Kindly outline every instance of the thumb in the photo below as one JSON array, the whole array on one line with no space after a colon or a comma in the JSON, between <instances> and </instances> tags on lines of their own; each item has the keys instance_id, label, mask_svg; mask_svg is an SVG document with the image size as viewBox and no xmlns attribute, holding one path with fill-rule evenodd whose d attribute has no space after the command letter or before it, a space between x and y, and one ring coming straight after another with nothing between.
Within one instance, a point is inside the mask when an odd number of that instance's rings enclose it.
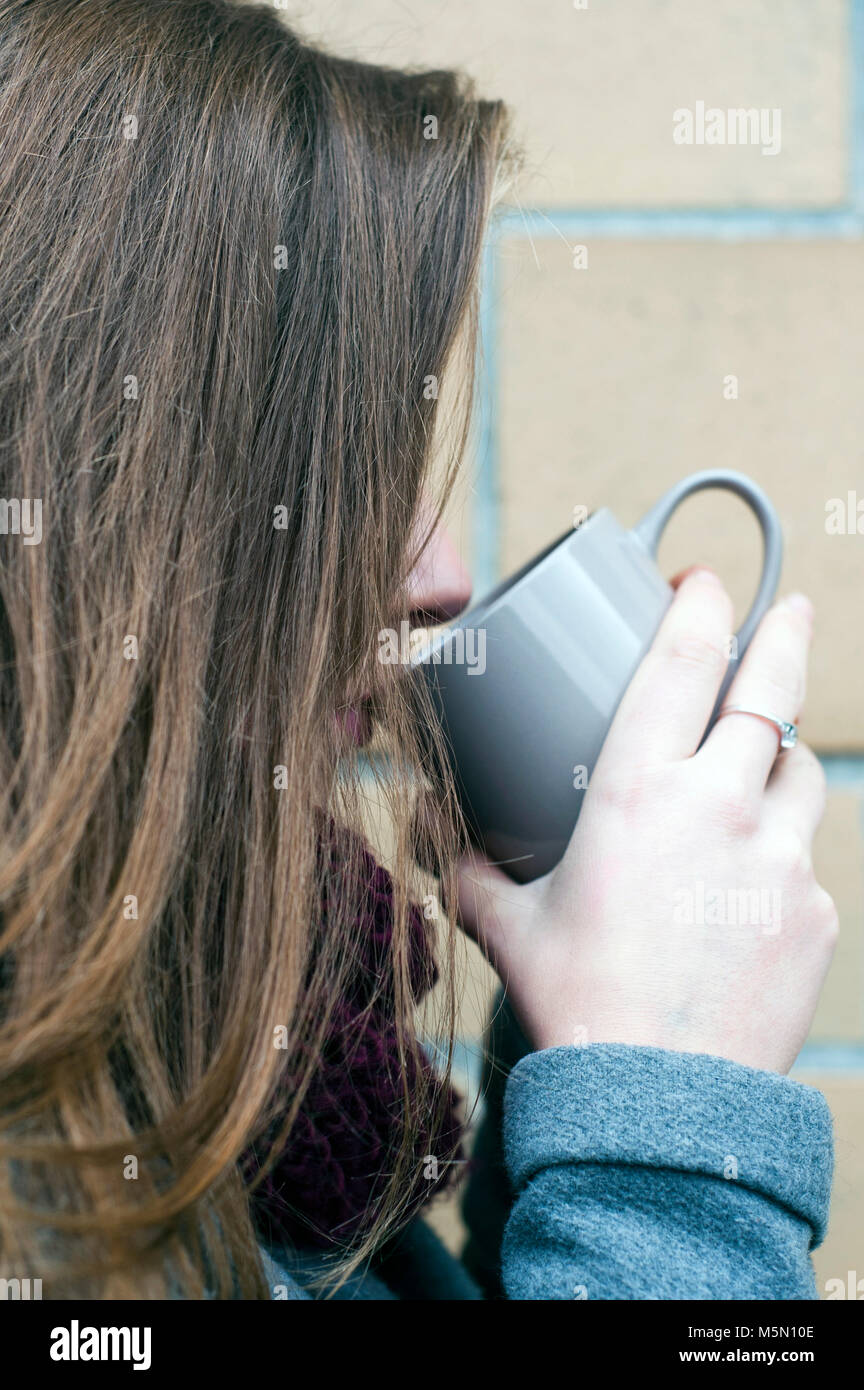
<instances>
[{"instance_id":1,"label":"thumb","mask_svg":"<svg viewBox=\"0 0 864 1390\"><path fill-rule=\"evenodd\" d=\"M469 852L461 858L457 867L458 915L460 927L476 942L499 973L507 955L507 947L526 916L526 888L517 884L480 852Z\"/></svg>"}]
</instances>

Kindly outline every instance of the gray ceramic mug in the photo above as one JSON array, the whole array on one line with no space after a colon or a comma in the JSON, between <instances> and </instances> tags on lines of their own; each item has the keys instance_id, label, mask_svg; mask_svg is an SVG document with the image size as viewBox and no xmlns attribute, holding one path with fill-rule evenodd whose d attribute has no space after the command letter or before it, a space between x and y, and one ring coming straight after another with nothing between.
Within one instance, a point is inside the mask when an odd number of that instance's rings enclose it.
<instances>
[{"instance_id":1,"label":"gray ceramic mug","mask_svg":"<svg viewBox=\"0 0 864 1390\"><path fill-rule=\"evenodd\" d=\"M774 598L782 563L782 532L776 512L761 488L746 476L731 471L711 470L690 475L666 493L630 532L624 529L607 508L600 509L499 586L436 638L415 660L429 684L441 721L463 811L479 843L516 881L527 882L549 871L561 858L576 824L586 784L620 700L660 624L674 592L657 569L655 558L662 531L682 499L705 488L726 489L746 500L760 523L764 544L763 568L755 600L740 630L720 695L721 700L758 622Z\"/></svg>"}]
</instances>

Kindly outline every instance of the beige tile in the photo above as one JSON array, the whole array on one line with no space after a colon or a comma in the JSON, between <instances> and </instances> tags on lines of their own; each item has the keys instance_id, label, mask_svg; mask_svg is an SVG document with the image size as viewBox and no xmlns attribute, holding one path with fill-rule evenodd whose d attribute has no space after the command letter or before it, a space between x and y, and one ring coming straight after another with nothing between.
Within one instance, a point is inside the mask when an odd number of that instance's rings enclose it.
<instances>
[{"instance_id":1,"label":"beige tile","mask_svg":"<svg viewBox=\"0 0 864 1390\"><path fill-rule=\"evenodd\" d=\"M437 1234L446 1248L458 1257L463 1248L467 1233L461 1211L461 1203L465 1182L464 1178L449 1189L431 1201L423 1213L423 1219Z\"/></svg>"},{"instance_id":2,"label":"beige tile","mask_svg":"<svg viewBox=\"0 0 864 1390\"><path fill-rule=\"evenodd\" d=\"M498 978L475 943L459 930L455 938L454 957L457 1009L456 1034L458 1038L472 1045L483 1037L492 1000L498 985ZM377 860L389 869L393 868L396 847L392 817L380 784L370 778L363 783L363 798L360 804L361 827ZM440 1026L447 1004L447 986L442 971L442 980L428 999L426 1021L433 1028ZM435 881L418 871L414 889L415 900L420 901L422 896L435 890ZM441 965L446 959L448 926L443 916L440 921L441 943L437 953Z\"/></svg>"},{"instance_id":3,"label":"beige tile","mask_svg":"<svg viewBox=\"0 0 864 1390\"><path fill-rule=\"evenodd\" d=\"M824 1091L831 1108L835 1127L835 1172L829 1229L824 1245L813 1256L820 1297L825 1297L827 1280L840 1278L848 1282L848 1271L855 1271L858 1279L864 1279L864 1114L864 1078L840 1080L807 1076L807 1080ZM863 1287L858 1299L864 1298Z\"/></svg>"},{"instance_id":4,"label":"beige tile","mask_svg":"<svg viewBox=\"0 0 864 1390\"><path fill-rule=\"evenodd\" d=\"M472 943L466 943L464 966L462 972L460 1022L459 1031L462 1038L472 1041L482 1039L488 1022L492 1003L500 982L478 947Z\"/></svg>"},{"instance_id":5,"label":"beige tile","mask_svg":"<svg viewBox=\"0 0 864 1390\"><path fill-rule=\"evenodd\" d=\"M783 588L803 587L817 603L817 631L803 736L826 750L864 747L864 620L864 535L827 535L825 504L852 491L864 503L864 392L860 389L864 364L860 309L864 294L864 247L846 242L723 243L599 241L589 247L589 269L574 271L569 248L559 242L511 239L502 246L497 294L503 570L512 569L568 526L575 504L610 505L623 523L631 525L663 490L687 472L709 467L737 467L760 481L778 506L787 539ZM759 533L740 502L726 495L701 495L687 502L671 524L660 551L667 574L697 559L714 564L725 577L741 612L757 582ZM724 377L738 376L738 400L723 399Z\"/></svg>"},{"instance_id":6,"label":"beige tile","mask_svg":"<svg viewBox=\"0 0 864 1390\"><path fill-rule=\"evenodd\" d=\"M387 64L460 67L476 78L484 95L504 98L511 106L528 165L520 197L526 202L550 206L784 205L814 206L837 203L846 197L848 104L848 3L844 0L714 0L708 7L688 0L590 0L583 11L568 0L531 5L510 0L439 0L434 4L407 6L399 0L312 0L300 11L299 28L340 52ZM773 157L754 147L675 145L672 112L698 103L721 108L781 109L781 151Z\"/></svg>"},{"instance_id":7,"label":"beige tile","mask_svg":"<svg viewBox=\"0 0 864 1390\"><path fill-rule=\"evenodd\" d=\"M825 983L811 1033L811 1040L864 1040L864 850L862 800L851 793L835 792L829 795L825 816L814 843L814 863L818 879L834 898L840 916L840 936L832 965Z\"/></svg>"}]
</instances>

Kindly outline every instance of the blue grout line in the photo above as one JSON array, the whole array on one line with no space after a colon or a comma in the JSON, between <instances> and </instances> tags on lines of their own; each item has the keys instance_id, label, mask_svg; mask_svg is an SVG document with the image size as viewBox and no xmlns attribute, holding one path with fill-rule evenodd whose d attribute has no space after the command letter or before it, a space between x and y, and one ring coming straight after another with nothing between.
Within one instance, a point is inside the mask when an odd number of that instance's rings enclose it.
<instances>
[{"instance_id":1,"label":"blue grout line","mask_svg":"<svg viewBox=\"0 0 864 1390\"><path fill-rule=\"evenodd\" d=\"M850 194L852 205L860 214L864 215L864 0L852 0L850 12L851 86L849 147L850 153Z\"/></svg>"},{"instance_id":2,"label":"blue grout line","mask_svg":"<svg viewBox=\"0 0 864 1390\"><path fill-rule=\"evenodd\" d=\"M793 1078L803 1072L820 1074L824 1076L850 1076L860 1080L864 1075L864 1042L812 1042L805 1044L791 1072Z\"/></svg>"},{"instance_id":3,"label":"blue grout line","mask_svg":"<svg viewBox=\"0 0 864 1390\"><path fill-rule=\"evenodd\" d=\"M497 486L497 446L498 358L496 298L497 290L497 245L494 231L490 236L484 252L480 310L481 367L478 385L479 399L479 436L473 524L473 571L474 593L481 594L492 588L496 581L499 563L498 546L499 529Z\"/></svg>"},{"instance_id":4,"label":"blue grout line","mask_svg":"<svg viewBox=\"0 0 864 1390\"><path fill-rule=\"evenodd\" d=\"M824 1077L849 1077L857 1080L864 1079L864 1041L814 1041L805 1044L791 1071L792 1078L805 1073L812 1076L815 1072ZM455 1040L453 1052L453 1070L458 1073L460 1082L473 1099L481 1091L481 1074L484 1051L484 1039L462 1035ZM427 1050L432 1062L441 1060L441 1050L433 1044L427 1044Z\"/></svg>"},{"instance_id":5,"label":"blue grout line","mask_svg":"<svg viewBox=\"0 0 864 1390\"><path fill-rule=\"evenodd\" d=\"M864 215L851 205L825 209L691 208L663 209L623 209L619 210L556 208L503 212L499 219L500 235L530 238L535 241L564 236L569 239L587 235L605 239L630 239L649 240L694 239L706 241L856 239L864 233Z\"/></svg>"},{"instance_id":6,"label":"blue grout line","mask_svg":"<svg viewBox=\"0 0 864 1390\"><path fill-rule=\"evenodd\" d=\"M864 794L864 754L845 754L821 753L819 757L825 774L829 791L836 790L854 791Z\"/></svg>"}]
</instances>

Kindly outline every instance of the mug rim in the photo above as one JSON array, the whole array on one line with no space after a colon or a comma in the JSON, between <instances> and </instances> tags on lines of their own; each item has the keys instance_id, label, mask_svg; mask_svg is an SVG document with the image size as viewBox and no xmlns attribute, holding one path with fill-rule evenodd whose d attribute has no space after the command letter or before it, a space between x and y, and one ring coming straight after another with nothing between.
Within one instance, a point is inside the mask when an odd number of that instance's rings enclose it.
<instances>
[{"instance_id":1,"label":"mug rim","mask_svg":"<svg viewBox=\"0 0 864 1390\"><path fill-rule=\"evenodd\" d=\"M610 512L610 507L604 506L592 511L580 526L568 530L531 560L517 570L514 575L499 582L482 598L457 619L444 625L432 643L422 649L422 654L411 659L410 665L419 666L430 664L434 653L441 650L461 629L475 625L477 617L481 615L484 620L493 616L505 599L512 597L519 589L551 562L556 553L567 543L574 540L599 517Z\"/></svg>"}]
</instances>

